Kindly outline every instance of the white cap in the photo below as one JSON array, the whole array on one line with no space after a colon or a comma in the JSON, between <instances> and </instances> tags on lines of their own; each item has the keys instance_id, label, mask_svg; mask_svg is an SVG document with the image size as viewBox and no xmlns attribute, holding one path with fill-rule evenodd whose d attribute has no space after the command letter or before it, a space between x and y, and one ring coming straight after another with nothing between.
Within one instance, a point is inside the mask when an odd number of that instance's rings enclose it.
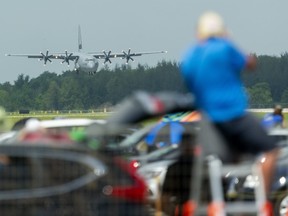
<instances>
[{"instance_id":1,"label":"white cap","mask_svg":"<svg viewBox=\"0 0 288 216\"><path fill-rule=\"evenodd\" d=\"M207 12L200 16L200 17L197 24L197 35L200 40L215 36L224 36L226 35L226 31L222 17L218 14L214 12Z\"/></svg>"}]
</instances>

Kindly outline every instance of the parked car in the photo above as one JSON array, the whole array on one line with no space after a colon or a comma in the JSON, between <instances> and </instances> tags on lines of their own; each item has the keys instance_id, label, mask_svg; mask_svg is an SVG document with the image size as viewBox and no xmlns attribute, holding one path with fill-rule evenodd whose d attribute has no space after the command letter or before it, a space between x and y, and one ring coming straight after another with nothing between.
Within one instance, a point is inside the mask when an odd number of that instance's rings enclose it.
<instances>
[{"instance_id":1,"label":"parked car","mask_svg":"<svg viewBox=\"0 0 288 216\"><path fill-rule=\"evenodd\" d=\"M166 174L167 170L170 165L176 161L176 156L175 158L166 160L164 159L145 164L143 165L137 170L138 174L144 178L148 187L147 195L148 197L147 198L150 204L154 207L157 205L157 201L158 201L161 190ZM175 149L175 152L180 152Z\"/></svg>"},{"instance_id":2,"label":"parked car","mask_svg":"<svg viewBox=\"0 0 288 216\"><path fill-rule=\"evenodd\" d=\"M274 214L277 216L283 216L287 215L288 211L288 180L287 182L288 176L288 128L273 128L268 131L270 136L272 136L281 148L281 151L277 161L277 164L275 170L274 179L271 186L271 191L269 199L272 201L274 209ZM257 178L251 174L247 174L249 175L243 177L233 176L237 179L234 183L235 192L234 197L235 200L254 200L255 197L254 194L255 185L257 184Z\"/></svg>"},{"instance_id":3,"label":"parked car","mask_svg":"<svg viewBox=\"0 0 288 216\"><path fill-rule=\"evenodd\" d=\"M0 136L0 143L20 141L32 141L32 140L37 142L38 139L44 139L44 138L48 141L66 141L68 142L73 141L73 137L69 136L73 133L70 132L83 131L90 125L94 123L97 124L105 124L105 120L98 120L82 118L60 118L49 120L41 120L34 118L28 118L18 122L14 128L15 129Z\"/></svg>"},{"instance_id":4,"label":"parked car","mask_svg":"<svg viewBox=\"0 0 288 216\"><path fill-rule=\"evenodd\" d=\"M64 144L22 143L11 143L0 145L0 211L2 216L12 216L27 215L32 216L47 215L60 216L67 215L71 216L88 215L97 215L102 216L113 215L130 216L141 215L148 215L148 210L146 204L146 187L145 183L127 163L120 158L103 151L91 151L91 149L75 144L68 145Z\"/></svg>"},{"instance_id":5,"label":"parked car","mask_svg":"<svg viewBox=\"0 0 288 216\"><path fill-rule=\"evenodd\" d=\"M193 106L193 97L170 93L150 95L142 92L136 95L132 100L128 100L128 104L121 107L124 113L120 112L116 116L112 115L106 124L99 127L89 127L85 129L90 138L87 146L74 143L69 145L58 143L9 143L0 145L0 153L4 158L0 173L0 211L3 216L34 215L67 215L71 216L76 215L148 215L146 201L147 188L144 180L136 173L136 169L128 165L117 153L117 148L109 148L110 144L119 141L116 137L122 137L127 135L126 131L119 133L112 128L118 128L123 123L135 123L141 119L160 116L166 113L191 110ZM90 141L93 142L93 151L89 146Z\"/></svg>"},{"instance_id":6,"label":"parked car","mask_svg":"<svg viewBox=\"0 0 288 216\"><path fill-rule=\"evenodd\" d=\"M162 169L158 167L158 163L162 163L166 164L167 159L171 163L175 161L180 152L176 143L172 145L165 146L158 148L154 147L152 151L148 152L148 145L145 140L147 136L155 126L156 124L153 123L136 131L124 139L120 142L117 142L118 138L117 139L118 134L122 134L122 131L126 131L125 126L122 126L121 128L109 130L109 125L94 125L93 130L101 133L103 135L94 135L92 139L88 142L88 146L95 146L100 144L98 143L104 141L100 139L105 137L105 151L109 151L116 155L120 156L129 162L131 167L135 169L139 169L137 173L146 180L147 186L147 199L151 202L155 201L157 191L155 191L156 187L152 184L149 184L154 180L149 181L150 176L151 177L149 168L145 169L155 162L155 166L151 170L153 173L154 168L159 170ZM166 127L161 133L159 131L159 137L155 141L154 146L156 146L158 142L169 141L170 137ZM195 127L195 123L181 123L188 131L189 127ZM105 133L99 131L105 131L107 135L102 137ZM108 139L109 135L114 135L109 138ZM147 174L144 170L148 170ZM128 124L127 128L131 127ZM91 126L88 128L91 129Z\"/></svg>"},{"instance_id":7,"label":"parked car","mask_svg":"<svg viewBox=\"0 0 288 216\"><path fill-rule=\"evenodd\" d=\"M272 187L272 192L270 198L274 205L275 215L280 216L285 215L288 211L287 203L288 205L288 181L287 183L288 175L288 130L284 128L285 129L274 128L268 132L270 136L272 136L281 148L281 154L278 160L275 172L275 176ZM154 206L156 206L168 167L175 162L180 152L176 145L174 148L166 148L154 152L156 157L145 164L142 163L139 167L138 172L146 181L148 188L148 201ZM242 177L237 176L237 170L229 169L225 168L226 174L222 176L224 192L224 199L228 202L243 200L244 201L254 201L254 189L258 179L252 175L249 171L255 159L251 157L247 157L241 161L242 166L248 170L247 175ZM156 156L158 153L159 157Z\"/></svg>"}]
</instances>

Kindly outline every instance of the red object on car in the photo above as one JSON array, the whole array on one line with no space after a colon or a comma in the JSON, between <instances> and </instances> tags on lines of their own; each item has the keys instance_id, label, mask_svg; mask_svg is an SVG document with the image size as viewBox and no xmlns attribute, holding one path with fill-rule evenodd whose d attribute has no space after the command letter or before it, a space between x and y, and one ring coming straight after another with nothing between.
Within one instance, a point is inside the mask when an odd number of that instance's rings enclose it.
<instances>
[{"instance_id":1,"label":"red object on car","mask_svg":"<svg viewBox=\"0 0 288 216\"><path fill-rule=\"evenodd\" d=\"M147 187L145 181L137 174L137 170L135 167L131 167L130 163L127 162L120 158L115 158L115 162L124 172L129 174L134 180L133 183L135 184L131 185L127 185L113 186L113 188L112 195L115 196L120 197L134 201L139 202L145 202L147 197Z\"/></svg>"}]
</instances>

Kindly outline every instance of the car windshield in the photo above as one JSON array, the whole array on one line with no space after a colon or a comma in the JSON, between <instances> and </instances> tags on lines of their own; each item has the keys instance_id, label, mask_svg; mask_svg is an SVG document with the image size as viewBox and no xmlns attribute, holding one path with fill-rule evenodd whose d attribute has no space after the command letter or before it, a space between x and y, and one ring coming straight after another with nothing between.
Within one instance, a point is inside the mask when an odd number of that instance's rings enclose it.
<instances>
[{"instance_id":1,"label":"car windshield","mask_svg":"<svg viewBox=\"0 0 288 216\"><path fill-rule=\"evenodd\" d=\"M154 151L149 154L147 154L146 161L147 162L152 162L165 159L167 160L171 159L175 159L179 154L178 147L178 145L172 145L170 146L164 147Z\"/></svg>"},{"instance_id":2,"label":"car windshield","mask_svg":"<svg viewBox=\"0 0 288 216\"><path fill-rule=\"evenodd\" d=\"M136 130L130 134L123 136L124 132L128 129L132 127L131 125L120 125L116 128L112 129L102 125L96 125L92 127L94 128L91 132L98 143L100 137L105 138L105 147L119 152L125 156L129 157L140 156L146 157L145 160L156 160L162 157L160 156L165 154L167 158L169 153L174 149L178 147L176 146L181 143L182 135L185 132L195 133L195 128L199 127L197 122L157 122L145 126L140 129ZM93 128L89 127L88 130ZM170 156L173 158L175 156Z\"/></svg>"},{"instance_id":3,"label":"car windshield","mask_svg":"<svg viewBox=\"0 0 288 216\"><path fill-rule=\"evenodd\" d=\"M132 146L136 143L141 141L154 126L154 125L155 124L146 126L143 128L139 130L135 131L136 132L132 134L125 139L121 142L119 143L119 147L127 147Z\"/></svg>"}]
</instances>

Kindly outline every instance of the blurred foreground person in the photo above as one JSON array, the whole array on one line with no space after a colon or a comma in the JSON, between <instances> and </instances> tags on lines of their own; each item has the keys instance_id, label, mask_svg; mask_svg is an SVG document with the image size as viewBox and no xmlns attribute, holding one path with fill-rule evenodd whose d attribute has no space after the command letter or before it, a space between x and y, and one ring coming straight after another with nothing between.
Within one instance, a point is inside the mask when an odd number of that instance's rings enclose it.
<instances>
[{"instance_id":1,"label":"blurred foreground person","mask_svg":"<svg viewBox=\"0 0 288 216\"><path fill-rule=\"evenodd\" d=\"M190 48L184 57L181 66L181 72L189 90L195 95L196 105L209 119L224 138L228 147L235 152L242 154L247 153L257 155L264 153L265 160L261 160L260 164L264 179L266 195L268 195L272 178L273 176L275 163L278 155L278 149L272 138L269 137L264 129L259 122L251 114L247 113L248 103L247 96L241 78L241 73L244 69L248 69L252 70L256 68L256 60L255 56L248 55L239 50L228 37L226 28L220 15L214 12L205 12L199 19L197 25L197 37L198 41L196 45ZM271 209L270 214L265 211L264 215L272 214L272 208L270 202L266 201L262 209Z\"/></svg>"},{"instance_id":2,"label":"blurred foreground person","mask_svg":"<svg viewBox=\"0 0 288 216\"><path fill-rule=\"evenodd\" d=\"M261 122L263 126L267 129L276 128L284 128L285 126L284 116L282 112L283 110L281 105L275 105L273 112L274 113L271 113L265 114Z\"/></svg>"}]
</instances>

